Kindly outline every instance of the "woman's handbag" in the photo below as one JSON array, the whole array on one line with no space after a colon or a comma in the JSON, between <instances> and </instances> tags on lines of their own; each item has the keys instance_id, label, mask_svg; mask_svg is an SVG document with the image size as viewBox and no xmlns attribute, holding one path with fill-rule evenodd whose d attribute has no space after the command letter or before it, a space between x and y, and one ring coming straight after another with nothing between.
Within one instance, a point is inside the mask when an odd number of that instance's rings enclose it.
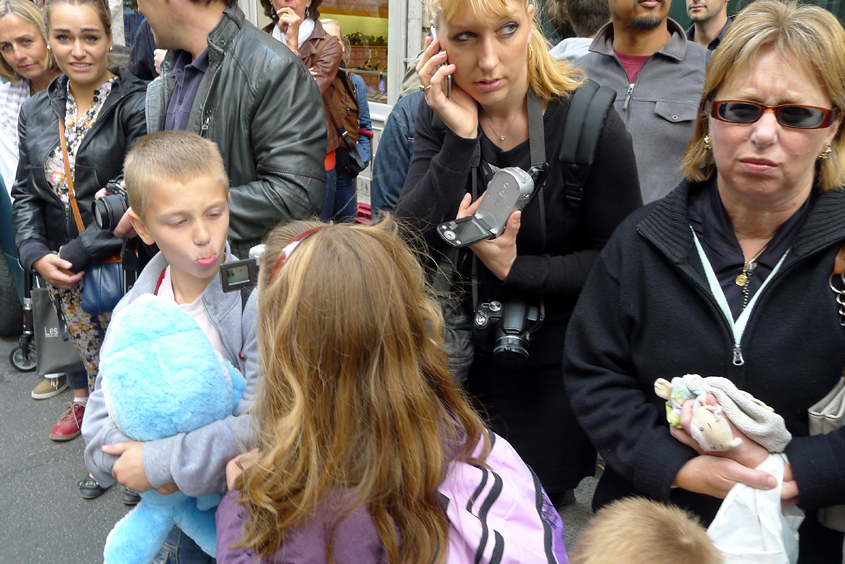
<instances>
[{"instance_id":1,"label":"woman's handbag","mask_svg":"<svg viewBox=\"0 0 845 564\"><path fill-rule=\"evenodd\" d=\"M845 371L843 377L839 379L835 387L822 399L808 409L810 435L826 434L841 428L845 423ZM840 323L845 327L845 290L839 290L834 282L835 277L839 277L841 282L845 284L845 245L844 242L836 257L834 271L829 280L830 287L837 295L836 300L839 307ZM817 519L823 526L845 533L845 505L838 505L824 508L817 510Z\"/></svg>"},{"instance_id":2,"label":"woman's handbag","mask_svg":"<svg viewBox=\"0 0 845 564\"><path fill-rule=\"evenodd\" d=\"M835 388L821 400L808 409L810 435L826 434L841 428L845 422L845 375L839 380ZM817 509L817 519L823 526L845 533L845 505L839 505Z\"/></svg>"},{"instance_id":3,"label":"woman's handbag","mask_svg":"<svg viewBox=\"0 0 845 564\"><path fill-rule=\"evenodd\" d=\"M90 315L95 315L111 312L124 295L124 274L119 253L102 261L93 262L86 266L83 278L82 309ZM69 163L63 120L59 118L60 137L70 201L79 234L82 234L84 228L75 193Z\"/></svg>"},{"instance_id":4,"label":"woman's handbag","mask_svg":"<svg viewBox=\"0 0 845 564\"><path fill-rule=\"evenodd\" d=\"M40 375L58 373L64 373L85 370L78 352L69 341L67 327L63 318L57 314L57 307L46 288L33 288L31 292L35 339L36 368Z\"/></svg>"}]
</instances>

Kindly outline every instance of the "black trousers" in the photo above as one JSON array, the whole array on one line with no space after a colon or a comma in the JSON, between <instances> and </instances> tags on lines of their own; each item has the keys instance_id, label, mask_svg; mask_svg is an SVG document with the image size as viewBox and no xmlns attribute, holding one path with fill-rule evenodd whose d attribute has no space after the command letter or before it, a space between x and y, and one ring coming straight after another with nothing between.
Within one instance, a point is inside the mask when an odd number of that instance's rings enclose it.
<instances>
[{"instance_id":1,"label":"black trousers","mask_svg":"<svg viewBox=\"0 0 845 564\"><path fill-rule=\"evenodd\" d=\"M564 385L561 364L528 367L517 370L507 370L497 363L492 354L485 355L476 353L466 388L492 430L510 442L523 459L537 475L550 498L561 497L566 490L575 488L584 477L594 475L596 467L596 452L574 416Z\"/></svg>"}]
</instances>

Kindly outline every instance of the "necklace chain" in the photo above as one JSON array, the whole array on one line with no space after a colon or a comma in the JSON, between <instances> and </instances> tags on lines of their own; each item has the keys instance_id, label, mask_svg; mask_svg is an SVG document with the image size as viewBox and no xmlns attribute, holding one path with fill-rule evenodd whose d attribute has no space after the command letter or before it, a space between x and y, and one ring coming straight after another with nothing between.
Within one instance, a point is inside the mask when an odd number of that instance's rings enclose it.
<instances>
[{"instance_id":1,"label":"necklace chain","mask_svg":"<svg viewBox=\"0 0 845 564\"><path fill-rule=\"evenodd\" d=\"M505 141L506 137L509 133L520 114L523 106L525 105L525 101L527 100L527 95L526 98L523 102L511 123L505 133L500 135L493 125L490 117L486 110L483 106L480 106L482 110L487 118L488 124L493 131L495 135L499 137L501 141Z\"/></svg>"},{"instance_id":2,"label":"necklace chain","mask_svg":"<svg viewBox=\"0 0 845 564\"><path fill-rule=\"evenodd\" d=\"M753 273L755 262L762 254L766 249L768 245L764 245L751 259L744 261L742 273L738 275L735 279L737 285L745 288L747 284L750 274L749 267Z\"/></svg>"}]
</instances>

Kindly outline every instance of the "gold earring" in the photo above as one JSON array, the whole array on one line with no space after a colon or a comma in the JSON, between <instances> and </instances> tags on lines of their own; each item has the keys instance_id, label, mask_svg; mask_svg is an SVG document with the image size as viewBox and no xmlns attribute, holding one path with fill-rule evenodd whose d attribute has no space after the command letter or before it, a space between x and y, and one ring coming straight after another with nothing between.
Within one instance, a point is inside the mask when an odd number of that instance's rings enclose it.
<instances>
[{"instance_id":1,"label":"gold earring","mask_svg":"<svg viewBox=\"0 0 845 564\"><path fill-rule=\"evenodd\" d=\"M529 60L533 59L534 55L534 52L533 47L529 42L528 47L528 54L527 59Z\"/></svg>"},{"instance_id":2,"label":"gold earring","mask_svg":"<svg viewBox=\"0 0 845 564\"><path fill-rule=\"evenodd\" d=\"M703 139L703 144L705 152L706 151L711 151L712 149L711 140L709 136L710 135L705 135Z\"/></svg>"},{"instance_id":3,"label":"gold earring","mask_svg":"<svg viewBox=\"0 0 845 564\"><path fill-rule=\"evenodd\" d=\"M49 43L48 42L46 46L47 50L52 50L52 49Z\"/></svg>"},{"instance_id":4,"label":"gold earring","mask_svg":"<svg viewBox=\"0 0 845 564\"><path fill-rule=\"evenodd\" d=\"M108 50L110 52L114 51L113 50L113 46L110 46Z\"/></svg>"},{"instance_id":5,"label":"gold earring","mask_svg":"<svg viewBox=\"0 0 845 564\"><path fill-rule=\"evenodd\" d=\"M818 157L819 160L825 160L829 159L832 153L832 149L830 144L826 143L825 149L822 152Z\"/></svg>"}]
</instances>

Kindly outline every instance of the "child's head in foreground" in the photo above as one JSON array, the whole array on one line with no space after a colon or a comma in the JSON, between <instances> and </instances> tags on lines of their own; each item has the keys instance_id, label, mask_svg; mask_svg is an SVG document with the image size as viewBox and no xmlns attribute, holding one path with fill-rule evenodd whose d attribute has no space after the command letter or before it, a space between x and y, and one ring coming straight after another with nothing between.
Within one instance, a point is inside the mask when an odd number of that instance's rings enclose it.
<instances>
[{"instance_id":1,"label":"child's head in foreground","mask_svg":"<svg viewBox=\"0 0 845 564\"><path fill-rule=\"evenodd\" d=\"M297 222L276 228L267 238L267 252L262 256L258 290L258 337L263 376L252 414L259 427L260 455L257 465L247 469L236 484L249 517L243 533L244 544L265 557L278 549L286 533L329 505L329 515L336 520L363 503L369 510L391 562L441 562L447 553L448 525L437 491L453 458L468 459L481 437L487 438L483 425L448 372L448 358L440 348L442 320L439 308L429 292L420 262L402 239L395 224L389 217L377 226ZM397 529L403 545L397 543Z\"/></svg>"},{"instance_id":2,"label":"child's head in foreground","mask_svg":"<svg viewBox=\"0 0 845 564\"><path fill-rule=\"evenodd\" d=\"M722 557L707 535L705 530L693 515L677 507L641 498L627 498L602 508L588 524L579 537L569 564L722 564Z\"/></svg>"},{"instance_id":3,"label":"child's head in foreground","mask_svg":"<svg viewBox=\"0 0 845 564\"><path fill-rule=\"evenodd\" d=\"M156 243L170 265L174 290L177 300L191 296L195 299L219 271L219 265L225 260L225 249L229 220L229 183L217 145L195 134L182 131L168 131L151 134L142 138L127 154L124 170L132 223L142 240L148 244Z\"/></svg>"}]
</instances>

